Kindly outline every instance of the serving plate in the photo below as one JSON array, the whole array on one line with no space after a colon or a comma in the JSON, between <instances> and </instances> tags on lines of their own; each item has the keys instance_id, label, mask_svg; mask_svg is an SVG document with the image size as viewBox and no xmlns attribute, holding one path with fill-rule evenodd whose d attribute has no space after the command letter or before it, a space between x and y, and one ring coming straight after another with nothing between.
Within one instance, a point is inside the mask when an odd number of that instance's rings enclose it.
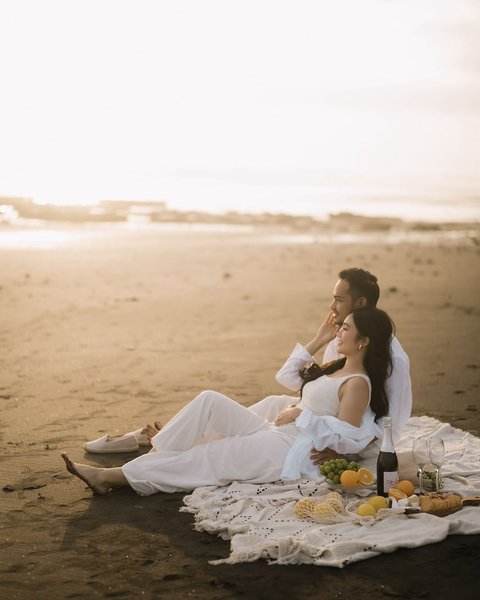
<instances>
[{"instance_id":1,"label":"serving plate","mask_svg":"<svg viewBox=\"0 0 480 600\"><path fill-rule=\"evenodd\" d=\"M367 494L359 494L362 495L369 495L376 490L376 484L374 483L367 485L361 484L351 487L346 487L341 484L334 484L325 479L328 488L332 490L336 491L340 493L357 493L364 490Z\"/></svg>"}]
</instances>

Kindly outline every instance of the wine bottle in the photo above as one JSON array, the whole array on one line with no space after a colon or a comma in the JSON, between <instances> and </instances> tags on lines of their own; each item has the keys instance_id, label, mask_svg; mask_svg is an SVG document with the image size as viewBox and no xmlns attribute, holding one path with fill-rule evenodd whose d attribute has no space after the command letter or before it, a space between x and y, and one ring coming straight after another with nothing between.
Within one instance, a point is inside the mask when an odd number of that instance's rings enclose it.
<instances>
[{"instance_id":1,"label":"wine bottle","mask_svg":"<svg viewBox=\"0 0 480 600\"><path fill-rule=\"evenodd\" d=\"M398 464L398 460L392 439L391 422L391 417L384 417L384 433L383 440L377 461L377 495L387 497L389 489L395 487L399 480Z\"/></svg>"}]
</instances>

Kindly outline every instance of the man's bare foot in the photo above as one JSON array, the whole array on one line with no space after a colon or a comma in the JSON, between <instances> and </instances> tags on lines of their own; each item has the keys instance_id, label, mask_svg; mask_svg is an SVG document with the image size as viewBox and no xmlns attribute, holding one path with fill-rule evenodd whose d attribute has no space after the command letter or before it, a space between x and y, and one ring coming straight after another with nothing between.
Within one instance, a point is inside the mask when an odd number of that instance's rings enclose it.
<instances>
[{"instance_id":1,"label":"man's bare foot","mask_svg":"<svg viewBox=\"0 0 480 600\"><path fill-rule=\"evenodd\" d=\"M60 453L66 465L68 471L82 480L92 490L95 495L102 495L107 493L109 489L102 481L101 473L102 469L83 464L72 462L66 453Z\"/></svg>"},{"instance_id":2,"label":"man's bare foot","mask_svg":"<svg viewBox=\"0 0 480 600\"><path fill-rule=\"evenodd\" d=\"M147 438L151 441L152 438L160 431L163 426L159 421L155 421L153 426L149 424L145 427L145 432L147 436Z\"/></svg>"}]
</instances>

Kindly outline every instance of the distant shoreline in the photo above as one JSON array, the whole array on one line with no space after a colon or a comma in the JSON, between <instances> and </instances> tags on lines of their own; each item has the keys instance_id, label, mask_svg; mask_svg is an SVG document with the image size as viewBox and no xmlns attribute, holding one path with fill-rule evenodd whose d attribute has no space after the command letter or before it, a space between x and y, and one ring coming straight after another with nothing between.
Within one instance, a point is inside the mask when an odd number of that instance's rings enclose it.
<instances>
[{"instance_id":1,"label":"distant shoreline","mask_svg":"<svg viewBox=\"0 0 480 600\"><path fill-rule=\"evenodd\" d=\"M193 229L210 226L213 230L217 226L228 226L248 229L250 227L275 232L320 235L331 235L339 233L347 235L390 234L458 232L467 231L476 238L480 230L480 221L462 222L434 222L418 220L406 221L398 217L374 216L365 216L348 212L330 213L327 218L317 218L312 216L265 212L260 214L244 213L233 211L217 214L204 211L186 211L170 209L164 202L140 201L103 201L96 205L68 205L64 206L50 204L40 205L27 198L0 197L0 225L22 227L49 227L53 225L96 224L130 224L139 226L152 224L177 225L191 225Z\"/></svg>"}]
</instances>

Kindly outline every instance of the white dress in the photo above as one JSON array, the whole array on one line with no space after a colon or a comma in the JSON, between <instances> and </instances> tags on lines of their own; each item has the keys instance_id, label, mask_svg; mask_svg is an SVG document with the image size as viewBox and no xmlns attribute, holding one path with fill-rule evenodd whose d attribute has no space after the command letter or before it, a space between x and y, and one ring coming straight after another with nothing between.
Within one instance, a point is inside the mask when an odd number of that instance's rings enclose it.
<instances>
[{"instance_id":1,"label":"white dress","mask_svg":"<svg viewBox=\"0 0 480 600\"><path fill-rule=\"evenodd\" d=\"M318 476L318 471L310 459L310 453L313 448L322 449L327 447L340 453L350 454L358 452L366 447L378 434L378 426L375 421L375 415L370 407L371 385L369 377L363 373L355 374L324 376L304 385L302 399L298 405L302 412L296 420L296 425L299 432L286 458L282 472L282 479L296 480L302 475L309 477ZM356 427L337 418L340 406L339 392L342 385L349 379L354 377L361 377L367 382L369 391L369 404L362 416L360 425Z\"/></svg>"},{"instance_id":2,"label":"white dress","mask_svg":"<svg viewBox=\"0 0 480 600\"><path fill-rule=\"evenodd\" d=\"M389 409L388 414L392 419L392 433L394 442L400 438L402 430L407 423L411 415L412 409L412 390L410 374L410 362L408 357L397 338L393 335L390 346L392 359L392 373L386 380L385 385L385 389L389 402ZM337 351L338 338L336 338L327 345L322 362L326 363L344 356ZM380 419L379 424L383 436L383 419Z\"/></svg>"},{"instance_id":3,"label":"white dress","mask_svg":"<svg viewBox=\"0 0 480 600\"><path fill-rule=\"evenodd\" d=\"M131 487L141 495L149 495L158 492L190 491L201 486L222 486L234 481L265 483L280 480L285 460L300 431L295 423L277 427L266 419L218 392L206 391L200 394L171 419L152 440L154 451L136 458L122 467L123 473ZM325 412L332 419L338 411L338 400L339 378L323 377L306 385L303 392L314 397L318 408L325 402ZM285 407L281 401L277 414ZM320 450L327 446L315 446ZM335 385L331 385L330 380L335 380Z\"/></svg>"},{"instance_id":4,"label":"white dress","mask_svg":"<svg viewBox=\"0 0 480 600\"><path fill-rule=\"evenodd\" d=\"M412 396L411 381L409 372L410 360L396 337L392 337L390 346L392 358L392 372L385 382L385 389L389 402L389 414L392 418L392 430L394 441L399 438L403 429L411 415L412 407ZM283 386L292 391L297 392L303 383L299 373L300 369L312 363L315 359L301 344L297 344L285 363L276 375L276 380ZM338 337L327 345L323 358L324 364L342 357L343 355L337 352ZM383 436L383 420L379 419L380 436ZM260 410L265 410L266 406L259 403ZM379 447L375 450L378 454Z\"/></svg>"}]
</instances>

